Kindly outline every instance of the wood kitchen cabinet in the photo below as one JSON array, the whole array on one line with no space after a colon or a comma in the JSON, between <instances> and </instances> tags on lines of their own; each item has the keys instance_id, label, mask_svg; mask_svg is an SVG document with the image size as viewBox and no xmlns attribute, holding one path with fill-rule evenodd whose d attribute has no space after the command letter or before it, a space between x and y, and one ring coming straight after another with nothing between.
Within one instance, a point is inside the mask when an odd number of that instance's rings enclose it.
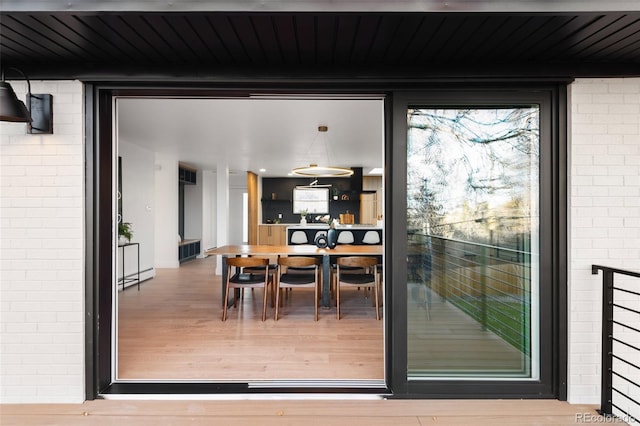
<instances>
[{"instance_id":1,"label":"wood kitchen cabinet","mask_svg":"<svg viewBox=\"0 0 640 426\"><path fill-rule=\"evenodd\" d=\"M260 224L262 225L258 225L258 244L263 245L286 245L286 225L277 224L275 225L264 225Z\"/></svg>"}]
</instances>

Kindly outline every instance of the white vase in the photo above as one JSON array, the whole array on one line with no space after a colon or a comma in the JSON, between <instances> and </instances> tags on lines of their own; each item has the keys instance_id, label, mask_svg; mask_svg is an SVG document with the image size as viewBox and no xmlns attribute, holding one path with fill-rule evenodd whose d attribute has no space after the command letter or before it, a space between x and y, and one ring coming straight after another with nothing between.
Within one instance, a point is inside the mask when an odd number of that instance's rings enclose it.
<instances>
[{"instance_id":1,"label":"white vase","mask_svg":"<svg viewBox=\"0 0 640 426\"><path fill-rule=\"evenodd\" d=\"M302 216L304 217L301 217L300 222L300 224L305 225L307 224L306 217Z\"/></svg>"}]
</instances>

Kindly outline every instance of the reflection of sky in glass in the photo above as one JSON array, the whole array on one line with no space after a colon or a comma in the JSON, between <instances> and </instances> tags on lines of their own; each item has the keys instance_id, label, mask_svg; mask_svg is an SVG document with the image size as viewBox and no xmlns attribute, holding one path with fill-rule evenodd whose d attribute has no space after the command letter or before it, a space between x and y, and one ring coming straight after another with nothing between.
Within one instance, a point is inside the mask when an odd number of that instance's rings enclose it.
<instances>
[{"instance_id":1,"label":"reflection of sky in glass","mask_svg":"<svg viewBox=\"0 0 640 426\"><path fill-rule=\"evenodd\" d=\"M409 137L408 142L408 197L409 217L414 210L414 219L420 220L426 208L437 211L443 222L485 219L485 215L517 217L532 216L532 197L537 197L539 121L538 106L527 107L488 109L410 109L408 116ZM430 196L427 203L418 193L426 189Z\"/></svg>"}]
</instances>

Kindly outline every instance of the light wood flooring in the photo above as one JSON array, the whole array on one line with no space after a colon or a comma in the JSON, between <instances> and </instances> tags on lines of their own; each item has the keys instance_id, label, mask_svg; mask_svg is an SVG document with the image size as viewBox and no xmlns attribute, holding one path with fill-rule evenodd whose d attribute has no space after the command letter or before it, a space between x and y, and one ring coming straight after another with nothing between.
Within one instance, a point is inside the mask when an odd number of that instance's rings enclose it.
<instances>
[{"instance_id":1,"label":"light wood flooring","mask_svg":"<svg viewBox=\"0 0 640 426\"><path fill-rule=\"evenodd\" d=\"M335 380L384 380L383 321L377 321L370 300L365 298L362 291L344 291L342 303L342 319L337 321L335 308L320 308L318 323L313 320L313 289L295 289L280 311L279 321L273 321L274 310L269 306L267 321L261 322L262 289L246 290L238 309L230 309L227 321L221 322L221 277L215 274L215 257L208 257L183 264L179 269L158 269L156 278L142 283L138 292L134 286L118 293L118 378L125 380L147 379L170 380Z\"/></svg>"},{"instance_id":2,"label":"light wood flooring","mask_svg":"<svg viewBox=\"0 0 640 426\"><path fill-rule=\"evenodd\" d=\"M346 290L342 298L342 319L337 321L335 307L321 308L318 322L313 321L313 294L311 289L296 289L285 302L278 322L273 320L274 308L269 308L266 322L260 321L262 297L262 290L247 291L238 308L230 309L227 321L221 322L221 279L215 272L215 257L187 262L177 269L159 269L154 279L144 282L138 292L135 285L118 293L118 380L205 380L228 381L303 380L369 380L381 382L384 378L383 321L376 321L374 308L361 291ZM478 323L450 304L442 301L434 293L428 306L423 303L426 299L425 289L419 288L420 298L411 298L408 306L409 370L411 374L448 373L472 374L490 371L511 373L526 372L528 361L521 353L489 331L482 330Z\"/></svg>"}]
</instances>

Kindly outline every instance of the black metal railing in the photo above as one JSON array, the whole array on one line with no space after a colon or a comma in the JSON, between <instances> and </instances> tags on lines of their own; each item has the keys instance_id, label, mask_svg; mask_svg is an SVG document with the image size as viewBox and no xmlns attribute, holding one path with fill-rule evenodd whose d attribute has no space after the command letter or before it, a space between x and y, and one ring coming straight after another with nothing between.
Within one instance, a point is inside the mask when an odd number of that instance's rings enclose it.
<instances>
[{"instance_id":1,"label":"black metal railing","mask_svg":"<svg viewBox=\"0 0 640 426\"><path fill-rule=\"evenodd\" d=\"M491 331L526 355L530 354L531 275L530 277L531 252L490 245L414 233L409 241L409 281L428 282L430 289L442 299L454 305L479 323L483 329Z\"/></svg>"},{"instance_id":2,"label":"black metal railing","mask_svg":"<svg viewBox=\"0 0 640 426\"><path fill-rule=\"evenodd\" d=\"M640 401L631 395L637 395L640 388L640 384L636 378L640 376L640 366L638 362L640 358L640 327L640 287L637 280L632 280L632 287L639 289L633 291L627 286L623 287L614 283L614 275L618 274L624 277L640 278L640 273L597 265L592 265L592 274L603 272L602 325L602 381L600 414L609 415L623 416L625 421L640 418ZM614 413L614 408L620 412Z\"/></svg>"}]
</instances>

